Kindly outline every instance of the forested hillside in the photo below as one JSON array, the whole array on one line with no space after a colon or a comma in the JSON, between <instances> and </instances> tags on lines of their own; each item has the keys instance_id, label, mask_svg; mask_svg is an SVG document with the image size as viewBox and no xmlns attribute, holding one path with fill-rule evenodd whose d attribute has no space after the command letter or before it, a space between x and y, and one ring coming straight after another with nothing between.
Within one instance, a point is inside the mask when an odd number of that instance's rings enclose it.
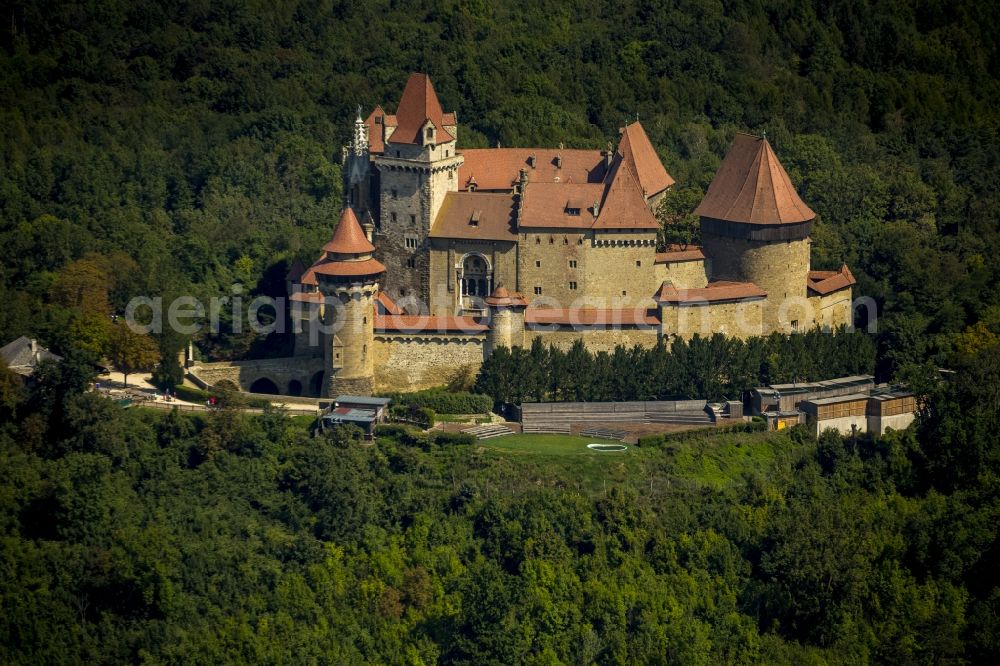
<instances>
[{"instance_id":1,"label":"forested hillside","mask_svg":"<svg viewBox=\"0 0 1000 666\"><path fill-rule=\"evenodd\" d=\"M0 366L0 663L91 663L824 664L992 664L1000 650L1000 68L995 5L977 0L889 2L871 0L611 2L258 2L235 0L69 2L14 0L0 7L0 344L27 333L66 357L61 364L44 363L30 387ZM602 147L637 115L678 184L660 214L683 229L736 131L766 132L804 199L818 214L812 255L817 269L847 264L883 310L876 341L857 333L819 341L805 334L735 343L719 338L694 341L658 355L626 350L592 357L537 348L508 355L480 377L480 387L512 402L537 393L554 399L658 393L727 395L750 382L877 367L881 377L906 378L921 399L918 424L878 440L790 432L699 435L632 450L611 462L499 451L433 435L387 436L365 448L345 429L310 438L307 425L271 410L251 416L229 401L203 417L127 409L86 391L96 355L108 355L121 335L111 320L134 294L224 296L237 281L256 293L281 294L288 261L312 258L330 233L341 205L339 158L358 105L394 104L410 71L429 71L445 107L458 111L463 146L530 144ZM224 329L195 340L206 357L279 353L283 342ZM640 382L622 372L639 361L654 369ZM169 334L158 341L167 359L185 340ZM548 363L542 377L527 354Z\"/></svg>"},{"instance_id":2,"label":"forested hillside","mask_svg":"<svg viewBox=\"0 0 1000 666\"><path fill-rule=\"evenodd\" d=\"M900 363L950 348L950 336L984 318L996 326L998 233L1000 193L1000 62L992 4L970 0L903 3L862 0L769 3L697 0L658 3L578 2L257 2L229 1L81 3L14 0L4 8L0 29L0 242L6 251L0 277L0 328L10 337L31 332L58 350L77 344L100 350L108 338L106 311L119 311L133 293L218 295L238 281L264 293L282 293L285 262L296 255L310 260L330 232L340 205L340 154L357 106L394 105L410 70L429 71L446 108L458 111L463 146L535 144L604 147L624 122L638 116L678 184L668 218L681 219L695 207L736 130L766 132L806 201L818 212L813 263L823 269L849 262L863 292L883 305L881 371L891 373ZM268 353L246 335L198 338L208 355Z\"/></svg>"},{"instance_id":3,"label":"forested hillside","mask_svg":"<svg viewBox=\"0 0 1000 666\"><path fill-rule=\"evenodd\" d=\"M341 429L313 439L302 422L272 411L250 417L228 403L204 417L139 409L126 410L84 389L89 366L77 356L44 368L28 392L0 368L0 663L111 663L548 664L993 664L1000 645L1000 542L998 358L994 350L970 358L953 382L928 387L931 406L918 427L874 441L825 433L818 442L803 432L695 434L621 454L582 453L560 456L471 445L455 434L386 434L371 448Z\"/></svg>"}]
</instances>

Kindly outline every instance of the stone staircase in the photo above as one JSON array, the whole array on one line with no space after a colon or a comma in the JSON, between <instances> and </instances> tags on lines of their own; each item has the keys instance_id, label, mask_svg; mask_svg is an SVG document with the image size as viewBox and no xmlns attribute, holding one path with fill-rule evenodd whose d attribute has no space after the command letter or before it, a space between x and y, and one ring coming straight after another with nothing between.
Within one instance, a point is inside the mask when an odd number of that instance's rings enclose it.
<instances>
[{"instance_id":1,"label":"stone staircase","mask_svg":"<svg viewBox=\"0 0 1000 666\"><path fill-rule=\"evenodd\" d=\"M580 434L584 436L622 441L628 436L628 431L613 429L596 427L593 427L582 430Z\"/></svg>"},{"instance_id":2,"label":"stone staircase","mask_svg":"<svg viewBox=\"0 0 1000 666\"><path fill-rule=\"evenodd\" d=\"M505 425L501 424L487 424L463 429L461 432L474 435L477 439L482 440L513 434L513 431Z\"/></svg>"}]
</instances>

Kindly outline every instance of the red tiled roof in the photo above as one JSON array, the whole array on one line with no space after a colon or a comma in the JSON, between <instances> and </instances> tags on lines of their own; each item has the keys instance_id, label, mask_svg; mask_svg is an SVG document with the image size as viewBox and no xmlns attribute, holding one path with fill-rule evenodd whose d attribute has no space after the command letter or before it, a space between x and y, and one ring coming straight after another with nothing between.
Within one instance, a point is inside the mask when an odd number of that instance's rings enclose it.
<instances>
[{"instance_id":1,"label":"red tiled roof","mask_svg":"<svg viewBox=\"0 0 1000 666\"><path fill-rule=\"evenodd\" d=\"M421 143L420 133L426 121L430 120L437 132L436 143L443 143L455 139L443 128L447 124L455 124L445 122L444 114L435 92L429 76L423 73L415 73L410 75L400 100L396 113L397 127L389 138L389 143Z\"/></svg>"},{"instance_id":2,"label":"red tiled roof","mask_svg":"<svg viewBox=\"0 0 1000 666\"><path fill-rule=\"evenodd\" d=\"M638 307L634 308L607 309L593 308L529 308L525 314L525 323L535 325L610 326L658 326L660 322L659 314L656 308Z\"/></svg>"},{"instance_id":3,"label":"red tiled roof","mask_svg":"<svg viewBox=\"0 0 1000 666\"><path fill-rule=\"evenodd\" d=\"M384 152L384 127L386 115L381 106L378 104L365 121L366 126L368 127L369 151L374 154L380 154Z\"/></svg>"},{"instance_id":4,"label":"red tiled roof","mask_svg":"<svg viewBox=\"0 0 1000 666\"><path fill-rule=\"evenodd\" d=\"M367 238L351 208L347 206L342 212L332 239L322 248L324 252L339 254L370 254L376 250Z\"/></svg>"},{"instance_id":5,"label":"red tiled roof","mask_svg":"<svg viewBox=\"0 0 1000 666\"><path fill-rule=\"evenodd\" d=\"M514 200L511 194L460 192L448 192L445 197L432 226L430 234L431 238L454 238L480 240L499 240L516 242L517 236L513 228Z\"/></svg>"},{"instance_id":6,"label":"red tiled roof","mask_svg":"<svg viewBox=\"0 0 1000 666\"><path fill-rule=\"evenodd\" d=\"M663 283L654 298L659 303L693 303L731 301L763 298L767 295L765 291L753 283L745 282L716 281L710 283L704 288L679 290L669 282Z\"/></svg>"},{"instance_id":7,"label":"red tiled roof","mask_svg":"<svg viewBox=\"0 0 1000 666\"><path fill-rule=\"evenodd\" d=\"M300 284L314 286L318 285L318 282L311 268L308 268L303 274L300 279Z\"/></svg>"},{"instance_id":8,"label":"red tiled roof","mask_svg":"<svg viewBox=\"0 0 1000 666\"><path fill-rule=\"evenodd\" d=\"M478 323L471 317L438 316L422 315L386 315L376 314L374 318L375 330L408 333L455 333L478 334L485 332L488 328L485 324Z\"/></svg>"},{"instance_id":9,"label":"red tiled roof","mask_svg":"<svg viewBox=\"0 0 1000 666\"><path fill-rule=\"evenodd\" d=\"M741 223L774 225L805 222L815 218L815 213L802 201L767 140L746 134L737 134L705 196L695 213L702 217Z\"/></svg>"},{"instance_id":10,"label":"red tiled roof","mask_svg":"<svg viewBox=\"0 0 1000 666\"><path fill-rule=\"evenodd\" d=\"M703 260L706 258L701 246L690 245L684 248L678 245L672 245L667 248L667 251L656 253L655 263L662 264L676 262L682 262L698 260Z\"/></svg>"},{"instance_id":11,"label":"red tiled roof","mask_svg":"<svg viewBox=\"0 0 1000 666\"><path fill-rule=\"evenodd\" d=\"M517 221L518 228L576 228L589 229L594 225L593 205L600 202L604 194L603 184L577 183L568 184L545 182L534 182L529 180L524 190L523 199L519 217ZM576 215L568 214L568 208L575 208L580 212Z\"/></svg>"},{"instance_id":12,"label":"red tiled roof","mask_svg":"<svg viewBox=\"0 0 1000 666\"><path fill-rule=\"evenodd\" d=\"M510 292L503 286L498 286L491 295L485 298L484 301L487 305L494 307L528 307L528 302L520 292Z\"/></svg>"},{"instance_id":13,"label":"red tiled roof","mask_svg":"<svg viewBox=\"0 0 1000 666\"><path fill-rule=\"evenodd\" d=\"M399 315L404 313L404 311L396 305L394 301L388 295L386 292L380 291L377 298L379 305L381 305L385 314L394 315Z\"/></svg>"},{"instance_id":14,"label":"red tiled roof","mask_svg":"<svg viewBox=\"0 0 1000 666\"><path fill-rule=\"evenodd\" d=\"M674 184L674 180L665 169L643 128L638 121L625 127L622 132L618 150L634 169L645 196L650 197L661 192Z\"/></svg>"},{"instance_id":15,"label":"red tiled roof","mask_svg":"<svg viewBox=\"0 0 1000 666\"><path fill-rule=\"evenodd\" d=\"M849 287L856 284L856 280L846 264L843 264L841 268L837 271L809 271L807 278L807 285L809 289L820 295L826 295Z\"/></svg>"},{"instance_id":16,"label":"red tiled roof","mask_svg":"<svg viewBox=\"0 0 1000 666\"><path fill-rule=\"evenodd\" d=\"M593 229L659 229L660 225L649 209L635 173L629 163L623 158L618 158L613 166L611 179L602 202L599 215L593 224Z\"/></svg>"},{"instance_id":17,"label":"red tiled roof","mask_svg":"<svg viewBox=\"0 0 1000 666\"><path fill-rule=\"evenodd\" d=\"M373 258L357 261L335 261L323 258L316 263L306 272L314 276L321 275L335 277L348 277L371 276L377 275L386 271L385 265Z\"/></svg>"},{"instance_id":18,"label":"red tiled roof","mask_svg":"<svg viewBox=\"0 0 1000 666\"><path fill-rule=\"evenodd\" d=\"M464 163L459 167L458 186L461 191L467 189L470 181L475 182L478 190L495 190L510 191L518 180L521 168L527 171L529 183L568 183L602 183L606 172L604 158L600 150L521 148L495 148L491 149L466 149L458 152L464 157ZM534 154L534 167L530 166L529 159ZM557 166L557 157L561 157L561 166Z\"/></svg>"}]
</instances>

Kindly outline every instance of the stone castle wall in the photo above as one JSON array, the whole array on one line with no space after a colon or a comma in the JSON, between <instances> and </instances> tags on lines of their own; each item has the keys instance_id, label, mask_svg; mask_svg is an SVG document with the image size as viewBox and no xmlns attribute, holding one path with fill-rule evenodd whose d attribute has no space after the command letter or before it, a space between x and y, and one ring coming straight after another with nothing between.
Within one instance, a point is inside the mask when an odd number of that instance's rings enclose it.
<instances>
[{"instance_id":1,"label":"stone castle wall","mask_svg":"<svg viewBox=\"0 0 1000 666\"><path fill-rule=\"evenodd\" d=\"M847 288L822 296L816 295L810 296L808 300L812 303L815 311L815 325L828 329L834 329L844 326L853 326L852 297L852 288Z\"/></svg>"},{"instance_id":2,"label":"stone castle wall","mask_svg":"<svg viewBox=\"0 0 1000 666\"><path fill-rule=\"evenodd\" d=\"M810 328L813 324L815 310L806 301L807 278L810 268L810 239L806 238L787 241L757 241L707 234L703 234L703 252L712 258L712 279L743 281L753 282L768 293L767 305L762 316L765 332L792 330L791 322L796 320L798 330Z\"/></svg>"},{"instance_id":3,"label":"stone castle wall","mask_svg":"<svg viewBox=\"0 0 1000 666\"><path fill-rule=\"evenodd\" d=\"M462 366L471 366L478 370L484 359L485 335L403 334L378 334L375 339L375 352L374 365L375 381L374 390L378 392L419 390L444 385L454 372Z\"/></svg>"},{"instance_id":4,"label":"stone castle wall","mask_svg":"<svg viewBox=\"0 0 1000 666\"><path fill-rule=\"evenodd\" d=\"M530 328L525 331L525 346L530 347L536 337L545 345L552 345L563 351L568 351L579 338L591 353L596 353L601 351L612 352L619 345L629 348L637 345L644 348L653 348L659 339L658 330L654 327L643 329L628 326L617 330L594 327L576 329L561 327L540 327Z\"/></svg>"},{"instance_id":5,"label":"stone castle wall","mask_svg":"<svg viewBox=\"0 0 1000 666\"><path fill-rule=\"evenodd\" d=\"M517 275L517 246L514 242L492 241L476 241L431 239L429 256L430 274L430 288L429 311L431 315L438 316L454 315L460 306L461 288L457 280L456 267L461 265L468 254L478 254L487 260L493 272L493 287L502 284L513 290Z\"/></svg>"},{"instance_id":6,"label":"stone castle wall","mask_svg":"<svg viewBox=\"0 0 1000 666\"><path fill-rule=\"evenodd\" d=\"M703 288L707 285L710 268L710 263L705 260L693 260L689 261L680 261L655 264L655 282L658 288L664 281L669 281L678 289L694 289Z\"/></svg>"},{"instance_id":7,"label":"stone castle wall","mask_svg":"<svg viewBox=\"0 0 1000 666\"><path fill-rule=\"evenodd\" d=\"M661 308L662 330L664 335L675 335L687 340L697 334L704 338L717 332L734 337L745 338L768 333L763 324L762 316L766 300L755 300L696 305L665 305Z\"/></svg>"}]
</instances>

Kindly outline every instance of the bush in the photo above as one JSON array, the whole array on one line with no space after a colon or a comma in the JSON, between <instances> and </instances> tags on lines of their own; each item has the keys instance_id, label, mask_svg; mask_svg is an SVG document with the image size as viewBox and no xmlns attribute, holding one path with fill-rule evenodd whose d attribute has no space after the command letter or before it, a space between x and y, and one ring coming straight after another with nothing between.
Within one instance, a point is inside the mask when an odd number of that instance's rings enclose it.
<instances>
[{"instance_id":1,"label":"bush","mask_svg":"<svg viewBox=\"0 0 1000 666\"><path fill-rule=\"evenodd\" d=\"M489 412L493 406L493 400L490 396L466 392L449 392L443 389L438 388L409 393L390 393L385 396L393 399L393 406L410 406L426 408L430 409L437 413L456 414L473 414Z\"/></svg>"},{"instance_id":2,"label":"bush","mask_svg":"<svg viewBox=\"0 0 1000 666\"><path fill-rule=\"evenodd\" d=\"M662 445L664 442L664 435L660 434L650 435L641 437L638 439L637 446L644 448L655 448Z\"/></svg>"},{"instance_id":3,"label":"bush","mask_svg":"<svg viewBox=\"0 0 1000 666\"><path fill-rule=\"evenodd\" d=\"M434 443L438 445L471 445L475 443L476 439L474 436L468 433L442 431L435 434L434 439Z\"/></svg>"},{"instance_id":4,"label":"bush","mask_svg":"<svg viewBox=\"0 0 1000 666\"><path fill-rule=\"evenodd\" d=\"M382 424L376 426L375 433L375 437L386 437L406 446L418 446L422 448L427 448L429 443L427 436L417 428L408 425L400 424Z\"/></svg>"}]
</instances>

